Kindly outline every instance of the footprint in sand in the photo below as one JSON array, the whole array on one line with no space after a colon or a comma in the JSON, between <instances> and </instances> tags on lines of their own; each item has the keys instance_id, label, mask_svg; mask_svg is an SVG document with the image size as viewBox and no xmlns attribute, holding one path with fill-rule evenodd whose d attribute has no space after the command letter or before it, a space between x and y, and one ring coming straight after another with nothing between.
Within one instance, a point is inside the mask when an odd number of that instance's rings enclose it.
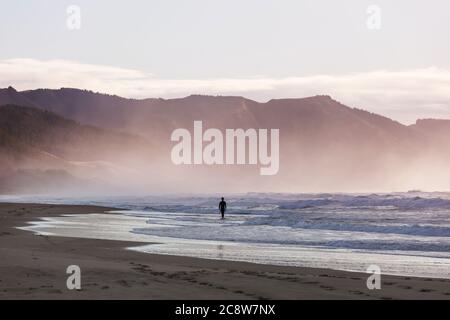
<instances>
[{"instance_id":1,"label":"footprint in sand","mask_svg":"<svg viewBox=\"0 0 450 320\"><path fill-rule=\"evenodd\" d=\"M117 280L119 281L115 281L122 286L127 287L131 287L129 283L125 280Z\"/></svg>"},{"instance_id":2,"label":"footprint in sand","mask_svg":"<svg viewBox=\"0 0 450 320\"><path fill-rule=\"evenodd\" d=\"M349 293L358 295L362 295L365 293L357 290L351 290L347 292L349 292Z\"/></svg>"},{"instance_id":3,"label":"footprint in sand","mask_svg":"<svg viewBox=\"0 0 450 320\"><path fill-rule=\"evenodd\" d=\"M403 285L399 285L399 289L400 288L408 290L413 288L411 286Z\"/></svg>"},{"instance_id":4,"label":"footprint in sand","mask_svg":"<svg viewBox=\"0 0 450 320\"><path fill-rule=\"evenodd\" d=\"M422 289L418 292L422 292L426 293L436 291L432 289Z\"/></svg>"},{"instance_id":5,"label":"footprint in sand","mask_svg":"<svg viewBox=\"0 0 450 320\"><path fill-rule=\"evenodd\" d=\"M299 281L300 283L305 284L319 284L319 282L315 281Z\"/></svg>"},{"instance_id":6,"label":"footprint in sand","mask_svg":"<svg viewBox=\"0 0 450 320\"><path fill-rule=\"evenodd\" d=\"M322 288L326 290L331 291L335 290L335 288L330 286L322 285L320 285L320 288Z\"/></svg>"}]
</instances>

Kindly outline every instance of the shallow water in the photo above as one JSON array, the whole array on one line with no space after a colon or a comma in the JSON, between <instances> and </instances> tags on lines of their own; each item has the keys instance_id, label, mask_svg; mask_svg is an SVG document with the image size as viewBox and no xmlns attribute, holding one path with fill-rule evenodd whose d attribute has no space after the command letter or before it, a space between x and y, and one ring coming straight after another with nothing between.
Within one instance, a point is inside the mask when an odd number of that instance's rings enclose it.
<instances>
[{"instance_id":1,"label":"shallow water","mask_svg":"<svg viewBox=\"0 0 450 320\"><path fill-rule=\"evenodd\" d=\"M315 267L364 272L372 264L380 266L382 273L415 276L450 278L450 196L444 193L397 193L377 195L337 195L325 194L319 195L265 194L239 195L228 198L229 210L225 220L221 222L216 208L218 200L209 196L183 197L110 198L77 200L71 199L33 198L26 201L61 203L76 203L106 205L133 210L119 211L116 215L94 214L51 218L34 224L26 229L36 232L53 235L134 241L151 243L129 249L143 252L251 262L267 264Z\"/></svg>"}]
</instances>

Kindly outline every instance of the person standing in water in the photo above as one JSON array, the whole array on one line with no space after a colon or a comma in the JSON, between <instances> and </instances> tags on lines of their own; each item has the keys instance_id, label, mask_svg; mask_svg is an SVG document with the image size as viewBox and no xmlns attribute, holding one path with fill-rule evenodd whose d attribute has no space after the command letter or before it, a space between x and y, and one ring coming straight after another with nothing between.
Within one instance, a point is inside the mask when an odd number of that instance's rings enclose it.
<instances>
[{"instance_id":1,"label":"person standing in water","mask_svg":"<svg viewBox=\"0 0 450 320\"><path fill-rule=\"evenodd\" d=\"M219 205L219 211L220 209L222 219L224 219L224 216L227 206L226 202L224 201L224 197L222 197L220 202Z\"/></svg>"}]
</instances>

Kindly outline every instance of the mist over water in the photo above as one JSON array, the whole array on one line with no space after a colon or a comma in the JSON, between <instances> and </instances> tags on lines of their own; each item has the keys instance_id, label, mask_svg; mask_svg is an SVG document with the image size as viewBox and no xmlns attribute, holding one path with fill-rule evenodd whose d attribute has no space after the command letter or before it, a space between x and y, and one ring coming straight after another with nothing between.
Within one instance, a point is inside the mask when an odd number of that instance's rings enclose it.
<instances>
[{"instance_id":1,"label":"mist over water","mask_svg":"<svg viewBox=\"0 0 450 320\"><path fill-rule=\"evenodd\" d=\"M194 95L173 99L129 99L77 89L43 89L20 92L12 88L0 89L0 98L6 105L0 106L0 125L3 139L0 156L0 194L56 194L64 196L188 193L241 193L249 191L263 192L385 192L415 190L450 190L450 149L447 142L450 135L450 122L446 120L418 120L415 124L407 126L382 116L347 106L327 95L290 99L273 99L263 103L237 96L210 96ZM175 165L170 156L175 143L170 138L175 129L185 129L192 134L196 121L201 121L204 133L213 128L223 132L230 129L279 130L279 162L274 176L261 176L259 166L246 164L210 165L203 164ZM250 163L248 154L244 163Z\"/></svg>"}]
</instances>

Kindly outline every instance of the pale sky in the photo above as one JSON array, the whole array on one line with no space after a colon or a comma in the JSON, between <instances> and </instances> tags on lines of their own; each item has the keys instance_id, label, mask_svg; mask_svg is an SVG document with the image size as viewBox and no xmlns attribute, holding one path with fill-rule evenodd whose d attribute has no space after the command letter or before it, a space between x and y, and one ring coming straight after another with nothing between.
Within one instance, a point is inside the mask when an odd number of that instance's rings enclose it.
<instances>
[{"instance_id":1,"label":"pale sky","mask_svg":"<svg viewBox=\"0 0 450 320\"><path fill-rule=\"evenodd\" d=\"M0 87L11 85L19 89L71 86L131 97L177 97L193 93L242 95L260 101L284 97L300 97L318 94L329 94L346 105L362 108L388 116L405 123L414 122L416 118L429 117L450 118L450 0L376 0L372 1L358 0L239 0L200 0L122 1L100 0L42 1L24 0L8 1L2 0L0 12ZM81 29L69 30L67 23L69 5L77 5L81 11ZM380 30L369 30L366 22L370 15L366 11L371 4L381 9Z\"/></svg>"}]
</instances>

